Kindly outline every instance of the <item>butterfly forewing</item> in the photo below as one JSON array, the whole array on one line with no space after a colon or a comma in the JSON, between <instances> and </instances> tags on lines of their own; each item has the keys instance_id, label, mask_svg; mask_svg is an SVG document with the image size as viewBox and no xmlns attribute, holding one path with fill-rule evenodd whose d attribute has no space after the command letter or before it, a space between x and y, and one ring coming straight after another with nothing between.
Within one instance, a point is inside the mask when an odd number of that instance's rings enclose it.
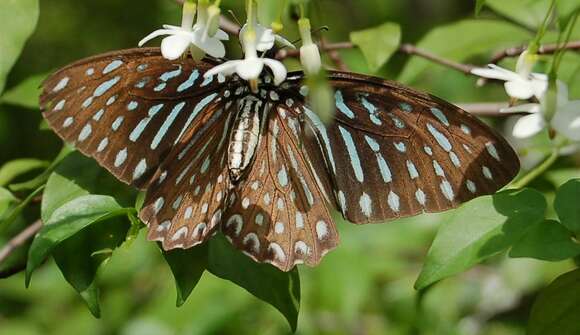
<instances>
[{"instance_id":1,"label":"butterfly forewing","mask_svg":"<svg viewBox=\"0 0 580 335\"><path fill-rule=\"evenodd\" d=\"M338 234L328 208L324 189L320 187L300 146L300 137L301 131L298 113L284 105L274 105L269 115L254 162L247 176L235 189L230 197L231 203L224 219L222 228L233 244L257 261L270 263L286 272L297 264L305 263L311 266L318 265L323 255L338 245Z\"/></svg>"},{"instance_id":2,"label":"butterfly forewing","mask_svg":"<svg viewBox=\"0 0 580 335\"><path fill-rule=\"evenodd\" d=\"M379 222L394 218L413 215L423 212L437 212L455 207L461 203L480 195L493 193L511 180L519 170L519 160L508 144L480 121L458 108L437 98L383 80L352 74L332 73L330 80L335 89L336 116L334 121L326 125L305 105L295 108L304 110L306 123L316 135L315 139L325 158L327 175L334 190L335 202L337 207L349 221L357 223ZM295 97L302 105L305 98ZM314 140L305 136L305 142Z\"/></svg>"},{"instance_id":3,"label":"butterfly forewing","mask_svg":"<svg viewBox=\"0 0 580 335\"><path fill-rule=\"evenodd\" d=\"M50 126L66 141L72 143L82 152L94 158L121 180L141 188L145 187L159 165L177 142L186 141L184 134L189 127L195 127L202 112L207 106L216 103L223 87L224 77L203 79L203 73L214 65L207 62L194 62L187 60L168 62L162 58L157 49L139 49L106 54L75 63L55 73L44 83L41 98L41 109Z\"/></svg>"}]
</instances>

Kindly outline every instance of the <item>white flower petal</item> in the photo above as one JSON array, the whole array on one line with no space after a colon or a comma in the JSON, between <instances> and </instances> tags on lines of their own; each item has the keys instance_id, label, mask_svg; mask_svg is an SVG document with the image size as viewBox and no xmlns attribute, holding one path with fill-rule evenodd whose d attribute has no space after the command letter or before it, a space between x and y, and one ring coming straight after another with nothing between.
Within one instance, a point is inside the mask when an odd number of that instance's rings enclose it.
<instances>
[{"instance_id":1,"label":"white flower petal","mask_svg":"<svg viewBox=\"0 0 580 335\"><path fill-rule=\"evenodd\" d=\"M220 40L229 40L229 35L224 31L220 29L218 29L214 37Z\"/></svg>"},{"instance_id":2,"label":"white flower petal","mask_svg":"<svg viewBox=\"0 0 580 335\"><path fill-rule=\"evenodd\" d=\"M542 100L548 88L548 82L547 80L537 79L533 79L528 83L530 83L533 93L533 94L537 99Z\"/></svg>"},{"instance_id":3,"label":"white flower petal","mask_svg":"<svg viewBox=\"0 0 580 335\"><path fill-rule=\"evenodd\" d=\"M273 30L258 24L255 25L256 41L256 50L263 52L269 50L273 48L275 42L276 36L273 32ZM248 24L244 24L240 31L239 36L244 36L248 28ZM245 48L243 38L240 38L243 47Z\"/></svg>"},{"instance_id":4,"label":"white flower petal","mask_svg":"<svg viewBox=\"0 0 580 335\"><path fill-rule=\"evenodd\" d=\"M285 81L287 74L287 70L283 64L279 61L272 59L265 58L263 61L272 71L274 75L274 83L275 85L279 85L283 82Z\"/></svg>"},{"instance_id":5,"label":"white flower petal","mask_svg":"<svg viewBox=\"0 0 580 335\"><path fill-rule=\"evenodd\" d=\"M519 99L524 100L530 99L534 94L534 88L530 82L524 81L520 79L513 81L508 81L504 84L507 94L511 97Z\"/></svg>"},{"instance_id":6,"label":"white flower petal","mask_svg":"<svg viewBox=\"0 0 580 335\"><path fill-rule=\"evenodd\" d=\"M151 33L144 38L138 43L139 47L141 47L146 43L151 40L157 37L167 35L173 35L175 32L173 30L165 29L160 29Z\"/></svg>"},{"instance_id":7,"label":"white flower petal","mask_svg":"<svg viewBox=\"0 0 580 335\"><path fill-rule=\"evenodd\" d=\"M300 59L306 73L309 74L314 74L319 72L321 68L321 58L318 46L312 43L311 44L302 46L300 49Z\"/></svg>"},{"instance_id":8,"label":"white flower petal","mask_svg":"<svg viewBox=\"0 0 580 335\"><path fill-rule=\"evenodd\" d=\"M263 69L264 65L264 60L257 58L250 58L242 61L238 64L236 68L236 72L242 79L246 80L250 80L257 79L261 73Z\"/></svg>"},{"instance_id":9,"label":"white flower petal","mask_svg":"<svg viewBox=\"0 0 580 335\"><path fill-rule=\"evenodd\" d=\"M557 102L558 106L564 106L568 104L569 100L569 92L568 87L565 83L561 81L557 81L557 87L558 91L557 98Z\"/></svg>"},{"instance_id":10,"label":"white flower petal","mask_svg":"<svg viewBox=\"0 0 580 335\"><path fill-rule=\"evenodd\" d=\"M244 61L238 60L231 60L233 61L228 61L213 67L204 74L204 77L210 77L220 73L226 76L228 76L232 74L237 71L236 70L237 66Z\"/></svg>"},{"instance_id":11,"label":"white flower petal","mask_svg":"<svg viewBox=\"0 0 580 335\"><path fill-rule=\"evenodd\" d=\"M533 103L529 104L524 104L502 109L499 111L502 113L520 113L524 112L529 113L540 113L541 111L541 105L536 103Z\"/></svg>"},{"instance_id":12,"label":"white flower petal","mask_svg":"<svg viewBox=\"0 0 580 335\"><path fill-rule=\"evenodd\" d=\"M580 101L576 101L570 102L558 110L554 116L551 122L554 129L563 135L570 139L574 141L580 141Z\"/></svg>"},{"instance_id":13,"label":"white flower petal","mask_svg":"<svg viewBox=\"0 0 580 335\"><path fill-rule=\"evenodd\" d=\"M225 57L226 52L224 43L218 39L214 37L209 37L203 38L202 33L198 32L199 33L194 33L193 44L202 50L207 54L213 57L217 58L221 58Z\"/></svg>"},{"instance_id":14,"label":"white flower petal","mask_svg":"<svg viewBox=\"0 0 580 335\"><path fill-rule=\"evenodd\" d=\"M514 137L519 138L525 138L530 137L535 135L544 129L546 125L545 121L542 114L537 113L521 117L515 124L512 132Z\"/></svg>"},{"instance_id":15,"label":"white flower petal","mask_svg":"<svg viewBox=\"0 0 580 335\"><path fill-rule=\"evenodd\" d=\"M162 41L161 46L161 50L163 57L169 60L175 60L182 56L186 51L191 43L191 39L185 35L174 35L166 37Z\"/></svg>"},{"instance_id":16,"label":"white flower petal","mask_svg":"<svg viewBox=\"0 0 580 335\"><path fill-rule=\"evenodd\" d=\"M520 79L520 76L516 73L512 71L505 69L493 64L489 64L487 68L476 68L471 70L471 73L478 76L487 78L507 81L516 80Z\"/></svg>"}]
</instances>

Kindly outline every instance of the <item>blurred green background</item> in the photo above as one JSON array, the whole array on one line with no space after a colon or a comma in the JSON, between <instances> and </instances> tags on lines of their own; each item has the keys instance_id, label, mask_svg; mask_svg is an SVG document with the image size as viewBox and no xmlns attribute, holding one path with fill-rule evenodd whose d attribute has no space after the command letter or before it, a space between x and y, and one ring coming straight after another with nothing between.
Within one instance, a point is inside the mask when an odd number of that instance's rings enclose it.
<instances>
[{"instance_id":1,"label":"blurred green background","mask_svg":"<svg viewBox=\"0 0 580 335\"><path fill-rule=\"evenodd\" d=\"M500 256L457 277L443 281L419 298L413 285L439 223L445 220L445 214L427 215L383 225L354 227L338 219L342 242L339 249L329 254L317 269L301 268L302 302L298 334L523 334L531 304L540 289L573 264L508 259ZM137 241L118 250L104 271L102 278L102 320L93 318L81 300L50 261L35 274L30 289L25 289L23 275L0 281L0 334L113 334L136 335L195 334L283 334L289 332L286 322L273 308L259 301L240 288L206 273L186 304L179 309L175 307L175 291L172 277L154 244L145 242L143 236ZM46 74L74 60L110 50L135 47L141 38L164 23L176 24L180 17L180 7L170 0L143 1L93 0L52 0L41 2L39 25L8 79L7 90L31 76ZM323 35L330 41L347 41L351 32L391 21L401 24L404 43L416 43L434 28L473 17L474 2L462 0L397 0L333 1L317 1L311 16L315 27L326 25L330 30ZM50 131L38 129L42 119L38 110L0 103L0 164L15 158L30 157L52 160L62 144ZM428 72L406 83L433 93L453 102L506 100L501 85L477 89L474 79L435 64ZM380 72L385 78L397 79L408 60L407 56L397 55ZM364 72L368 71L360 51L352 50L341 53L352 70ZM468 61L483 65L494 52L508 45L504 41ZM230 8L243 20L242 1L223 1L225 8ZM554 186L548 181L540 181L538 185L549 193ZM237 41L228 45L233 55L240 52ZM287 37L291 40L299 38L292 26ZM444 40L440 43L451 50L455 41ZM499 18L487 12L483 17Z\"/></svg>"}]
</instances>

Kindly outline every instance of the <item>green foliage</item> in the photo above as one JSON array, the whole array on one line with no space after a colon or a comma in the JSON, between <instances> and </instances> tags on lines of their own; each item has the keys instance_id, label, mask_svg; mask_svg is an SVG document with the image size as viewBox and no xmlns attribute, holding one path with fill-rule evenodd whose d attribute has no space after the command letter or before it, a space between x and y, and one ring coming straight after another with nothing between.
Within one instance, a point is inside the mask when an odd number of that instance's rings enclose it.
<instances>
[{"instance_id":1,"label":"green foliage","mask_svg":"<svg viewBox=\"0 0 580 335\"><path fill-rule=\"evenodd\" d=\"M525 29L506 22L491 20L463 20L458 22L443 26L438 27L432 30L417 43L417 47L421 48L444 58L457 61L464 61L478 55L492 52L489 50L496 50L506 47L518 44L530 38L531 34ZM432 70L433 64L426 60L415 56L407 63L397 80L408 84L417 82L420 78ZM453 43L449 43L445 41L453 41Z\"/></svg>"},{"instance_id":2,"label":"green foliage","mask_svg":"<svg viewBox=\"0 0 580 335\"><path fill-rule=\"evenodd\" d=\"M3 0L0 4L0 30L2 34L0 41L0 50L2 50L0 54L0 95L4 90L5 82L8 74L20 55L24 45L36 27L39 14L39 7L38 0Z\"/></svg>"},{"instance_id":3,"label":"green foliage","mask_svg":"<svg viewBox=\"0 0 580 335\"><path fill-rule=\"evenodd\" d=\"M113 0L79 4L73 0L43 3L41 24L24 48L36 25L39 4L32 0L4 0L0 5L0 92L9 87L0 98L0 152L6 161L0 162L0 256L14 237L40 218L45 224L35 238L18 246L5 261L0 262L0 276L8 276L26 267L26 275L0 281L0 333L13 334L228 334L275 334L288 332L280 311L294 331L306 334L463 334L477 328L481 334L523 334L526 325L519 312L529 310L530 298L538 295L527 325L529 334L578 334L577 320L580 292L578 269L561 276L545 289L545 284L571 268L580 255L579 169L577 157L561 158L526 189L510 190L477 199L446 213L398 220L392 224L354 226L337 217L342 243L315 269L298 268L286 274L267 264L258 264L234 248L219 232L205 244L185 250L159 251L155 244L145 241L146 230L137 215L146 196L119 182L95 162L65 146L57 156L60 143L37 112L39 87L47 73L77 58L105 50L131 47L151 28L179 17L179 8L172 1L156 0L144 6L132 6ZM473 20L473 5L457 0L412 3L374 0L334 2L258 0L261 24L284 23L284 35L291 40L298 36L295 21L300 12L297 5L304 5L314 29L329 26L314 34L330 43L350 40L358 50L339 50L348 67L418 85L453 101L494 101L506 98L502 87L489 82L485 91L475 88L473 79L418 57L396 54L401 42L412 43L423 50L452 61L482 65L503 48L527 45L541 25L552 0L475 0L475 13L486 18ZM310 105L325 120L331 120L334 110L333 92L324 76L308 78ZM522 154L523 175L545 155L550 153L554 144L545 131L544 136L525 143L514 142ZM557 0L557 17L547 25L543 43L555 42L579 5L577 0ZM580 55L569 51L562 59L558 79L568 83L572 101L580 95ZM223 1L222 14L233 8L240 20L243 1ZM536 70L551 62L552 55L545 55ZM27 285L34 270L34 284L24 291L23 278ZM573 40L580 38L580 25L571 34ZM503 118L489 123L502 130ZM294 59L286 59L289 70L298 64ZM177 287L177 310L171 287ZM240 50L235 41L228 46L231 51ZM504 60L512 68L515 59Z\"/></svg>"},{"instance_id":4,"label":"green foliage","mask_svg":"<svg viewBox=\"0 0 580 335\"><path fill-rule=\"evenodd\" d=\"M554 206L563 225L572 232L580 236L580 207L578 202L580 198L580 179L574 179L569 181L560 187L557 192Z\"/></svg>"},{"instance_id":5,"label":"green foliage","mask_svg":"<svg viewBox=\"0 0 580 335\"><path fill-rule=\"evenodd\" d=\"M580 269L576 269L559 277L547 287L539 297L533 306L529 321L527 334L532 335L550 334L569 335L574 335L580 333L580 324L578 321L578 306L580 306Z\"/></svg>"},{"instance_id":6,"label":"green foliage","mask_svg":"<svg viewBox=\"0 0 580 335\"><path fill-rule=\"evenodd\" d=\"M420 275L415 285L416 289L423 289L446 277L462 272L479 263L511 247L530 227L543 218L547 203L541 193L530 189L525 189L518 191L505 191L492 196L481 197L471 201L454 212L452 217L442 225L430 249Z\"/></svg>"},{"instance_id":7,"label":"green foliage","mask_svg":"<svg viewBox=\"0 0 580 335\"><path fill-rule=\"evenodd\" d=\"M397 24L388 22L376 27L360 31L352 32L350 35L350 39L352 43L359 47L365 57L371 71L376 72L387 62L398 48L401 40L401 27Z\"/></svg>"}]
</instances>

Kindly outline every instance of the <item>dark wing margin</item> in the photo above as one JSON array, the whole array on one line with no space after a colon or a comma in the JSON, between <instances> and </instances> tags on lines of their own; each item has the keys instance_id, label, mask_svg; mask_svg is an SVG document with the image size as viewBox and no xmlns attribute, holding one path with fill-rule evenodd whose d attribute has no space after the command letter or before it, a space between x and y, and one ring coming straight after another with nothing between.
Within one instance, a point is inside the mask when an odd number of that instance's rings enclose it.
<instances>
[{"instance_id":1,"label":"dark wing margin","mask_svg":"<svg viewBox=\"0 0 580 335\"><path fill-rule=\"evenodd\" d=\"M304 104L307 90L301 87L301 75L290 75L282 94L288 106L303 113L306 128L316 135L302 139L308 148L318 147L323 158L325 173L319 172L331 186L335 205L346 219L354 223L372 223L419 214L425 212L438 212L453 208L475 197L494 193L513 179L519 170L519 159L507 142L493 130L475 117L457 107L438 98L382 79L349 73L331 72L328 77L335 90L336 116L330 124L323 124L315 113Z\"/></svg>"},{"instance_id":2,"label":"dark wing margin","mask_svg":"<svg viewBox=\"0 0 580 335\"><path fill-rule=\"evenodd\" d=\"M109 53L85 59L65 67L51 76L44 82L40 99L41 110L49 125L63 140L72 144L84 154L94 158L120 180L142 189L146 187L162 161L178 143L187 141L186 134L190 128L200 127L199 121L206 110L218 110L212 106L220 103L221 95L226 89L225 78L221 76L205 79L202 75L216 63L211 60L195 62L191 59L168 61L163 58L157 48L142 48Z\"/></svg>"}]
</instances>

